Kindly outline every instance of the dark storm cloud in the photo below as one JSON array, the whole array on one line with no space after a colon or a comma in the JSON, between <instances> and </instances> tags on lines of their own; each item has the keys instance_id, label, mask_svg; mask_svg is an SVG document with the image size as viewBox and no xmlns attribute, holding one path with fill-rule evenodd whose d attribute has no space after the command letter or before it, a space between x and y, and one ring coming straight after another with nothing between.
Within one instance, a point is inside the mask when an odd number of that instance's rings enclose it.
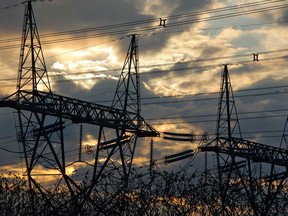
<instances>
[{"instance_id":1,"label":"dark storm cloud","mask_svg":"<svg viewBox=\"0 0 288 216\"><path fill-rule=\"evenodd\" d=\"M132 21L138 18L143 19L148 18L144 16L140 16L134 9L133 6L125 1L119 1L115 0L105 1L103 0L99 1L85 0L87 1L67 0L61 1L55 1L51 3L47 4L43 4L39 3L35 9L36 13L40 16L38 18L40 23L48 30L53 30L74 29L99 26Z\"/></svg>"},{"instance_id":2,"label":"dark storm cloud","mask_svg":"<svg viewBox=\"0 0 288 216\"><path fill-rule=\"evenodd\" d=\"M279 147L282 131L284 127L286 119L288 102L287 87L288 78L284 77L280 79L276 78L276 79L271 76L267 76L267 77L255 82L249 86L249 88L244 91L234 91L235 101L235 106L236 104L240 124L242 131L243 138L274 146ZM234 79L240 74L237 69L232 69L229 70L231 83L232 87L237 84ZM250 68L246 65L243 69L247 75L251 73L249 69L257 70L257 67L253 64ZM261 131L265 133L260 134Z\"/></svg>"},{"instance_id":3,"label":"dark storm cloud","mask_svg":"<svg viewBox=\"0 0 288 216\"><path fill-rule=\"evenodd\" d=\"M168 43L169 38L179 35L181 31L189 29L194 24L188 25L183 25L175 26L170 28L169 23L173 23L181 21L177 19L170 20L168 15L175 15L188 13L192 13L199 10L207 8L212 5L213 0L197 1L187 1L183 0L179 1L175 1L162 1L162 7L165 7L167 5L176 5L175 9L170 12L170 14L161 14L164 16L168 16L166 22L167 24L165 28L160 28L158 32L149 36L143 37L140 42L141 49L144 53L152 55L158 52L159 53L164 46ZM151 15L155 18L159 18L162 15L155 13ZM193 16L192 19L197 19L197 16ZM146 1L143 1L142 4L144 5ZM172 31L177 30L174 32Z\"/></svg>"},{"instance_id":4,"label":"dark storm cloud","mask_svg":"<svg viewBox=\"0 0 288 216\"><path fill-rule=\"evenodd\" d=\"M213 0L194 1L193 2L185 0L182 0L177 2L178 3L178 7L175 9L174 14L179 14L184 12L185 13L189 13L195 11L207 9L212 6L215 1Z\"/></svg>"},{"instance_id":5,"label":"dark storm cloud","mask_svg":"<svg viewBox=\"0 0 288 216\"><path fill-rule=\"evenodd\" d=\"M21 33L22 23L23 23L24 7L22 4L18 4L22 1L17 1L13 0L15 1L6 2L1 4L0 7L2 10L0 10L0 22L1 34L3 37L9 34ZM6 9L2 9L4 8L9 7ZM14 4L18 6L13 6ZM7 6L12 6L10 7ZM3 39L5 38L0 38Z\"/></svg>"},{"instance_id":6,"label":"dark storm cloud","mask_svg":"<svg viewBox=\"0 0 288 216\"><path fill-rule=\"evenodd\" d=\"M87 0L83 1L71 0L63 0L59 1L55 0L51 2L41 2L33 3L34 13L40 29L46 32L70 30L94 26L99 26L124 22L133 21L140 16L134 9L132 4L130 4L125 1L109 0L111 1L97 1ZM18 30L15 25L21 26L24 13L24 7L21 3L19 6L10 8L1 12L1 18L0 24L3 29L10 29L15 28L14 30ZM7 2L7 7L14 4ZM145 15L140 18L145 19Z\"/></svg>"},{"instance_id":7,"label":"dark storm cloud","mask_svg":"<svg viewBox=\"0 0 288 216\"><path fill-rule=\"evenodd\" d=\"M288 24L288 9L285 9L284 12L283 12L281 17L279 18L278 19L279 23L282 25L283 25L287 26Z\"/></svg>"},{"instance_id":8,"label":"dark storm cloud","mask_svg":"<svg viewBox=\"0 0 288 216\"><path fill-rule=\"evenodd\" d=\"M272 10L272 11L260 14L260 16L261 16L266 20L271 20L272 22L276 22L277 24L277 21L279 25L287 26L288 22L288 9L286 8L282 8L284 9L276 10Z\"/></svg>"},{"instance_id":9,"label":"dark storm cloud","mask_svg":"<svg viewBox=\"0 0 288 216\"><path fill-rule=\"evenodd\" d=\"M198 45L195 48L195 50L199 50L201 52L200 57L202 59L204 58L202 57L213 58L215 56L222 56L219 54L222 54L224 48L219 45L218 46L214 45L209 45L202 43Z\"/></svg>"},{"instance_id":10,"label":"dark storm cloud","mask_svg":"<svg viewBox=\"0 0 288 216\"><path fill-rule=\"evenodd\" d=\"M58 79L54 79L53 81L55 84L55 88L53 88L53 91L58 92L64 92L65 94L65 96L72 97L78 99L80 99L83 94L83 91L86 91L81 88L78 88L76 84L73 81L65 79L64 77L58 77Z\"/></svg>"}]
</instances>

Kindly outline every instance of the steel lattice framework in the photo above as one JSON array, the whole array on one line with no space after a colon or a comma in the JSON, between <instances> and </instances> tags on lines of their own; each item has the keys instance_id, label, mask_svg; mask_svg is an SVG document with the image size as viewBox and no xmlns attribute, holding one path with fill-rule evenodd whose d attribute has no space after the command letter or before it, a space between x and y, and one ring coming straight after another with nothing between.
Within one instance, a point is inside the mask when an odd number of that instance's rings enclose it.
<instances>
[{"instance_id":1,"label":"steel lattice framework","mask_svg":"<svg viewBox=\"0 0 288 216\"><path fill-rule=\"evenodd\" d=\"M128 182L136 144L137 137L154 137L159 135L140 115L140 103L138 65L138 51L137 37L133 35L121 74L113 104L111 107L96 104L59 95L52 93L49 80L32 6L31 1L26 1L23 28L17 88L16 92L0 101L0 107L9 107L17 110L18 119L17 132L18 141L22 144L26 168L25 173L28 178L30 190L41 194L56 215L60 214L63 206L70 206L74 215L78 215L84 205L92 205L97 213L109 209L109 205L115 197L124 192ZM95 149L91 148L93 158L92 173L86 176L85 182L76 182L67 174L66 145L64 141L64 129L67 121L74 123L84 123L98 126L98 141ZM39 170L43 171L40 175L49 176L54 176L55 183L52 187L53 191L65 187L70 193L70 198L64 199L63 203L56 203L52 200L47 198L47 188L38 181ZM32 204L31 213L37 214L37 210L33 206L35 193L31 192L31 198ZM116 104L123 104L123 106L116 108ZM97 195L98 200L90 198ZM128 107L138 107L132 110ZM106 195L102 194L105 188Z\"/></svg>"},{"instance_id":2,"label":"steel lattice framework","mask_svg":"<svg viewBox=\"0 0 288 216\"><path fill-rule=\"evenodd\" d=\"M150 136L155 136L155 130L147 124L143 118L136 113L130 112L115 108L92 103L59 95L50 92L36 91L20 90L15 93L3 99L0 105L2 107L9 107L29 111L34 111L38 113L45 113L46 115L68 119L75 123L85 123L104 126L129 132L134 133L141 137ZM134 120L137 115L137 121Z\"/></svg>"},{"instance_id":3,"label":"steel lattice framework","mask_svg":"<svg viewBox=\"0 0 288 216\"><path fill-rule=\"evenodd\" d=\"M237 112L227 65L224 65L224 70L222 74L221 88L218 112L218 117L216 131L216 138L211 142L200 146L201 151L208 152L215 152L217 157L217 168L219 196L219 200L220 204L218 213L222 215L230 215L237 209L237 205L241 206L241 200L235 197L245 197L246 201L253 212L243 212L240 214L247 215L253 214L258 215L267 215L274 211L276 212L281 190L287 183L286 179L288 175L287 168L288 162L288 150L243 139L241 133ZM235 138L235 134L240 134L240 137Z\"/></svg>"},{"instance_id":4,"label":"steel lattice framework","mask_svg":"<svg viewBox=\"0 0 288 216\"><path fill-rule=\"evenodd\" d=\"M288 149L279 148L247 140L239 138L232 137L229 139L226 137L218 137L219 145L215 146L205 146L201 147L201 151L211 151L219 153L228 154L226 155L236 156L248 159L250 159L254 162L263 162L272 164L285 167L288 167ZM227 147L228 142L232 146Z\"/></svg>"}]
</instances>

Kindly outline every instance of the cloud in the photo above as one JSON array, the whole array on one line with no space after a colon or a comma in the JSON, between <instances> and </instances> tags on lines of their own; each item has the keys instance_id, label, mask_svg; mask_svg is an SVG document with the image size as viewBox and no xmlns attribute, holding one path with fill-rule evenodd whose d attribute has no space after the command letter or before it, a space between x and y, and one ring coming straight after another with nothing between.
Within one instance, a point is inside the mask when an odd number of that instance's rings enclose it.
<instances>
[{"instance_id":1,"label":"cloud","mask_svg":"<svg viewBox=\"0 0 288 216\"><path fill-rule=\"evenodd\" d=\"M236 96L240 94L237 90L286 85L287 81L286 72L287 60L281 52L276 55L280 58L270 62L265 60L276 56L272 53L260 54L260 62L252 62L252 53L284 48L287 42L287 31L286 27L275 25L269 26L255 27L248 29L231 27L208 30L216 23L199 23L169 28L171 20L167 20L167 27L155 30L139 37L139 63L141 71L141 80L142 114L152 126L161 131L202 133L206 130L213 138L218 105L217 94L211 94L220 90L221 73L223 69L222 65L228 62L231 80ZM111 105L117 82L130 41L130 37L112 42L116 37L111 35L104 38L92 38L88 40L79 40L65 43L43 44L45 58L55 93L106 105ZM114 24L137 20L156 19L154 25L158 25L157 17L166 16L211 8L220 4L215 1L127 1L89 1L85 3L73 0L47 2L34 4L34 9L39 29L41 35L46 33ZM267 89L262 96L240 97L236 98L236 105L242 119L240 122L244 132L280 129L283 125L286 118L267 118L276 114L256 112L261 110L286 109L286 94L277 94L272 96L267 93L276 93L271 89ZM0 25L4 30L3 37L20 37L23 10L22 6L4 12L5 19L1 19ZM154 156L161 159L164 155L179 152L188 148L196 148L196 144L173 142L156 138ZM1 72L1 78L8 76L17 78L17 69L19 54L18 50L0 51L1 58L0 63L1 68L16 64L16 68L8 68ZM68 158L70 163L77 159L79 147L79 125L74 125L65 129L67 148L71 153ZM146 164L149 158L149 147L150 139L139 139L137 145L135 163L139 164ZM97 139L98 127L85 125L85 133L84 144L94 144ZM4 113L2 120L12 126L6 127L6 123L2 123L3 134L15 134L13 119ZM258 141L278 145L277 138L271 139L264 139L263 134L255 133L252 136L249 132L245 137L249 136ZM244 24L241 19L220 21L217 26L227 26L231 23ZM83 165L70 166L78 170L77 178L84 173L87 166ZM262 16L253 16L253 20L246 19L253 23L262 20ZM0 151L1 157L7 160L12 156ZM245 53L251 53L251 56L237 58L233 57ZM3 87L0 93L5 94L12 91L12 87L7 90ZM252 118L262 114L268 117L256 120ZM89 160L88 156L83 151L83 155ZM256 113L242 114L255 111ZM111 139L115 135L110 133ZM230 2L235 5L235 0ZM251 94L256 93L251 89ZM238 63L242 61L247 63Z\"/></svg>"},{"instance_id":2,"label":"cloud","mask_svg":"<svg viewBox=\"0 0 288 216\"><path fill-rule=\"evenodd\" d=\"M287 33L288 29L288 27L286 26L275 26L275 27L267 29L266 31L266 35L263 37L262 37L264 40L263 47L264 47L269 50L274 50L281 49L286 46L286 44L288 37ZM274 42L277 41L277 43Z\"/></svg>"}]
</instances>

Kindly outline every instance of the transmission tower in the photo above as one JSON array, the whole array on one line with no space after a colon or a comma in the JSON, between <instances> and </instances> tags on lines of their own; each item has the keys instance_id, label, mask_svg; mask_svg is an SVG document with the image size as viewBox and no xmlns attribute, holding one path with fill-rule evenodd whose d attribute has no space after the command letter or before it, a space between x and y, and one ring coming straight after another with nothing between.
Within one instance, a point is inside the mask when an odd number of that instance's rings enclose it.
<instances>
[{"instance_id":1,"label":"transmission tower","mask_svg":"<svg viewBox=\"0 0 288 216\"><path fill-rule=\"evenodd\" d=\"M287 150L254 142L242 139L238 117L227 65L224 65L224 69L222 75L221 87L215 140L199 148L203 151L212 151L216 153L217 161L217 167L219 199L220 203L219 210L219 214L224 215L230 215L234 211L244 204L248 206L242 214L267 215L273 213L276 208L281 189L286 184L287 170ZM236 138L236 134L240 134L240 137ZM251 212L247 211L249 208Z\"/></svg>"},{"instance_id":2,"label":"transmission tower","mask_svg":"<svg viewBox=\"0 0 288 216\"><path fill-rule=\"evenodd\" d=\"M232 144L231 139L234 134L239 134L241 139L241 131L236 108L232 87L228 71L228 66L224 64L224 69L221 78L221 82L219 98L218 111L217 119L216 132L215 133L216 137L214 141L216 146L220 146L224 148L231 148ZM217 165L218 187L220 204L219 213L223 215L230 214L226 208L230 205L227 204L234 198L230 196L234 196L230 192L232 186L231 183L235 178L235 174L240 172L240 168L242 168L246 161L237 161L234 155L222 154L216 150ZM220 137L225 137L225 140L220 139Z\"/></svg>"},{"instance_id":3,"label":"transmission tower","mask_svg":"<svg viewBox=\"0 0 288 216\"><path fill-rule=\"evenodd\" d=\"M54 106L50 103L46 103L40 95L40 91L44 93L48 96L52 94L46 66L34 14L30 0L25 3L25 9L21 44L19 66L18 73L16 98L15 103L18 115L18 123L17 128L21 128L18 132L18 141L22 143L26 168L24 175L27 175L30 191L37 190L45 197L45 191L36 179L40 170L39 165L47 170L43 175L48 175L50 169L56 169L54 174L63 176L63 180L71 191L73 191L70 177L66 174L65 153L63 135L64 122L61 115L52 118L44 112L39 112L37 106ZM52 207L54 206L49 199L45 199ZM34 197L32 192L31 203L34 204ZM22 106L31 107L27 109L22 109ZM32 211L37 214L34 207ZM11 99L7 100L12 103Z\"/></svg>"},{"instance_id":4,"label":"transmission tower","mask_svg":"<svg viewBox=\"0 0 288 216\"><path fill-rule=\"evenodd\" d=\"M109 205L117 194L118 197L120 193L125 193L125 189L129 182L129 177L132 165L137 139L139 137L151 137L158 136L158 133L144 121L140 114L140 95L138 59L138 39L136 35L131 35L131 40L117 86L113 101L111 107L122 111L121 115L118 120L123 122L122 128L113 129L102 126L100 128L98 138L98 145L96 151L95 169L94 172L101 178L101 182L105 182L106 180L113 181L115 186L111 186L109 189L113 195L108 200L105 196L105 208L110 209ZM129 126L132 121L137 131L136 132L130 131ZM101 177L101 173L105 173L105 178ZM93 179L93 183L99 181L99 179ZM111 179L107 178L107 174L110 175ZM119 208L123 207L120 201ZM143 127L147 129L143 132ZM110 135L114 133L114 138ZM113 212L116 214L121 214L118 212ZM117 191L116 193L112 193L112 191Z\"/></svg>"},{"instance_id":5,"label":"transmission tower","mask_svg":"<svg viewBox=\"0 0 288 216\"><path fill-rule=\"evenodd\" d=\"M71 215L79 215L83 207L89 205L94 207L96 213L100 213L107 210L116 197L124 190L129 178L137 137L153 137L158 136L158 132L148 125L140 115L140 108L134 109L129 109L130 99L134 98L134 93L130 93L132 88L136 95L135 103L140 105L138 75L135 82L132 78L132 67L137 72L137 65L132 65L133 61L138 62L135 34L132 38L130 48L132 54L127 55L124 66L128 63L128 75L120 77L121 82L138 83L137 85L125 84L125 91L120 98L115 99L112 107L95 104L59 95L52 93L33 10L31 1L24 2L25 10L20 57L17 87L16 92L0 101L0 107L10 107L17 110L18 116L18 140L22 145L26 167L24 173L28 178L32 206L30 214L39 215L37 208L33 205L39 196L49 205L53 215L61 215L62 209L69 209ZM98 141L93 153L92 174L87 175L83 181L74 181L67 171L66 146L64 140L64 128L68 124L91 124L98 128ZM47 195L60 189L69 191L69 195L60 202L55 200ZM54 183L47 186L40 182L40 171L42 176L53 177ZM124 97L124 106L117 108L115 104L121 103ZM117 93L122 85L118 84Z\"/></svg>"}]
</instances>

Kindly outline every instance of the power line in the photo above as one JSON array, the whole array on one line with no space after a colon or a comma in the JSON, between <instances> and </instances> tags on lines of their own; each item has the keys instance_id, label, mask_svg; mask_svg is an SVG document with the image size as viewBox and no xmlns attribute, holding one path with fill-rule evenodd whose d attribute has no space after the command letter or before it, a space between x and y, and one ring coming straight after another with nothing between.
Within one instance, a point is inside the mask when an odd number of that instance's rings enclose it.
<instances>
[{"instance_id":1,"label":"power line","mask_svg":"<svg viewBox=\"0 0 288 216\"><path fill-rule=\"evenodd\" d=\"M202 115L198 115L184 116L172 117L168 117L162 118L164 117L156 118L149 118L145 120L149 121L164 120L184 119L193 118L200 118L213 117L217 117L217 115L215 114L204 114ZM245 112L240 112L236 114L242 115L255 114L264 113L277 112L288 111L288 109L283 109L281 110L271 110L261 111ZM258 116L256 117L250 117L253 118L258 118Z\"/></svg>"},{"instance_id":2,"label":"power line","mask_svg":"<svg viewBox=\"0 0 288 216\"><path fill-rule=\"evenodd\" d=\"M205 96L213 94L215 94L219 95L220 91L216 91L218 92L202 92L194 94L182 94L170 96L155 97L148 97L140 98L145 100L150 99L162 99L169 98L193 96ZM254 88L250 88L234 90L233 92L237 94L239 92L253 91L266 90L275 89L284 88L288 88L288 85L281 85L277 86L270 86Z\"/></svg>"},{"instance_id":3,"label":"power line","mask_svg":"<svg viewBox=\"0 0 288 216\"><path fill-rule=\"evenodd\" d=\"M173 71L173 72L178 71L182 71L194 69L209 69L222 66L222 65L217 64L215 65L193 66L180 68L159 70L148 71L140 74L142 75L140 76L150 75L148 74L155 73L165 73ZM183 65L191 63L203 62L207 61L220 60L232 58L247 57L252 56L252 53L243 53L245 54L240 54L228 56L214 57L210 58L196 59L188 61L181 62L177 62L178 65ZM66 74L69 75L78 75L90 73L96 73L100 76L100 73L108 73L121 71L121 67L116 69L105 70L93 71L89 71L72 73ZM176 63L174 62L172 63L168 63L158 64L139 66L140 69L151 69L164 66L173 65ZM288 49L280 49L276 50L268 50L260 52L257 53L259 54L271 54L276 53L287 52L288 50ZM264 61L284 58L287 56L278 56L274 58L265 58L260 61ZM3 79L0 79L0 81L14 81L18 79L16 78L7 78ZM254 63L253 61L249 60L250 61L237 62L231 63L234 64L249 63ZM63 75L50 74L49 77L56 77L63 76ZM1 68L1 70L5 69L11 67L4 67L6 68ZM123 39L124 38L119 38L119 40ZM87 78L88 79L93 79L91 78ZM49 57L53 57L55 56L51 56ZM85 78L81 78L81 79L85 79ZM60 82L62 81L58 81L56 82ZM173 78L175 77L174 75Z\"/></svg>"},{"instance_id":4,"label":"power line","mask_svg":"<svg viewBox=\"0 0 288 216\"><path fill-rule=\"evenodd\" d=\"M194 12L184 13L176 15L166 16L168 17L162 17L165 19L177 19L185 17L188 17L197 15L201 15L209 13L221 12L226 11L238 9L241 9L249 7L262 6L262 5L286 1L284 0L262 0L260 1L252 2L235 5L227 6L218 8L210 9L203 10Z\"/></svg>"},{"instance_id":5,"label":"power line","mask_svg":"<svg viewBox=\"0 0 288 216\"><path fill-rule=\"evenodd\" d=\"M122 40L127 37L129 37L129 35L126 35L126 36L111 40L101 43L89 46L83 47L65 52L49 56L46 57L46 59L51 58L58 56L69 54L77 51L101 45L108 43L112 43L113 42ZM261 23L248 24L233 26L226 26L209 28L201 29L195 29L198 30L204 30L202 31L210 30L227 28L231 27L234 28L247 27L249 26L266 25L278 23L284 23L288 22L287 20L284 20L282 21L269 22ZM186 30L182 30L184 31L175 31L171 32L165 31L154 33L150 35L146 34L142 36L150 36L159 34L172 33L186 32ZM258 52L258 54L263 54L281 52L287 51L288 49L283 49L281 50L274 50L268 51ZM222 58L224 59L227 58L235 58L232 56L228 56L224 57L215 57L214 61L215 60L218 60ZM2 70L14 67L18 67L18 63L17 65L8 66L0 69ZM245 57L245 55L251 55L251 53L247 54L241 54L237 57ZM80 73L75 73L77 74L86 73L88 72L78 72ZM165 63L165 65L173 64L175 63ZM212 60L214 59L206 59L205 61ZM198 60L200 61L204 61L205 60L203 59ZM121 70L119 69L113 69L116 70ZM161 65L164 66L164 64ZM15 39L10 39L13 40ZM1 44L1 39L0 42Z\"/></svg>"},{"instance_id":6,"label":"power line","mask_svg":"<svg viewBox=\"0 0 288 216\"><path fill-rule=\"evenodd\" d=\"M287 23L288 21L288 20L284 20L280 21L280 20L278 21L264 22L260 23L246 24L238 25L226 26L222 26L207 28L196 28L192 30L184 30L166 31L157 32L150 34L153 35L163 34L180 33L186 32L205 31L216 30L228 28L232 28L239 29L245 27L249 27L265 25L279 24L283 23Z\"/></svg>"},{"instance_id":7,"label":"power line","mask_svg":"<svg viewBox=\"0 0 288 216\"><path fill-rule=\"evenodd\" d=\"M156 96L150 97L143 97L142 100L162 99L171 98L181 97L194 96L198 96L205 95L205 96L213 94L219 94L218 90L217 92L205 92L194 94L180 94L172 96L168 96L154 97ZM284 85L280 85L282 86L268 86L259 88L255 88L241 89L234 91L235 93L243 91L251 91L262 90L275 89L288 88L288 86ZM249 96L250 95L244 95L238 97L264 96L265 95L277 94L286 93L282 91L269 93L265 93L257 94ZM215 96L214 98L210 98L196 99L188 100L187 102L200 100L212 100L217 99ZM98 100L92 102L99 103L112 102L110 101L112 100ZM14 81L17 79L13 78L9 78L5 79L1 79L0 81ZM69 82L72 80L58 80L55 82ZM84 73L92 73L91 71L89 72L84 72L72 74L67 74L70 75L74 75ZM163 102L165 103L172 103L175 101L169 101L167 102ZM7 87L11 86L15 86L13 85L6 84ZM149 105L149 103L147 103L145 104L142 105ZM177 69L173 70L170 71L177 71ZM183 101L179 101L178 103L181 102L185 102ZM190 69L192 68L187 68L187 70ZM147 74L145 73L140 76ZM86 98L89 97L91 96L86 96ZM78 80L82 80L80 79L75 79ZM156 104L154 103L150 103L151 104ZM99 92L98 96L100 94ZM163 103L162 102L158 102L161 103ZM59 76L61 75L56 75Z\"/></svg>"},{"instance_id":8,"label":"power line","mask_svg":"<svg viewBox=\"0 0 288 216\"><path fill-rule=\"evenodd\" d=\"M256 135L257 134L262 134L261 137L257 137L260 138L280 138L283 134L283 130L264 130L262 131L244 131L243 130L242 135L247 135L252 134ZM73 149L66 151L66 153L70 153L69 158L73 159L71 158L77 157L78 153L77 151L79 150L78 147L77 149ZM15 163L19 163L19 161L12 161L8 163L1 164L1 166L11 166L17 164ZM0 148L2 150L11 153L16 154L16 153L19 154L19 152L15 152L9 151L11 150L6 151L6 149L2 148ZM251 139L255 138L255 136L245 136L245 139ZM275 134L276 133L281 133L278 135L262 135L265 134L269 134L271 133ZM214 133L210 133L208 134L212 134ZM68 154L67 155L68 157Z\"/></svg>"},{"instance_id":9,"label":"power line","mask_svg":"<svg viewBox=\"0 0 288 216\"><path fill-rule=\"evenodd\" d=\"M198 120L190 122L191 123L196 123L211 122L215 122L215 120L217 116L216 114L201 114L203 115L199 115L179 116L161 117L153 118L146 118L146 121L157 121L168 120L183 119L200 118L215 117L215 119L202 120ZM288 109L272 109L270 110L259 110L255 111L239 112L238 113L239 116L255 114L273 113L280 112L288 112ZM249 120L253 119L270 118L280 117L287 116L287 114L273 114L275 115L262 116L258 116L242 117L238 119L240 120ZM13 135L8 135L10 136L0 137L0 141L6 142L6 144L0 146L8 145L7 142L4 140L9 139L16 137ZM186 122L170 122L172 123L170 123L164 122L159 124L173 124L188 123ZM64 135L67 136L71 136L68 134ZM10 143L14 142L11 139Z\"/></svg>"},{"instance_id":10,"label":"power line","mask_svg":"<svg viewBox=\"0 0 288 216\"><path fill-rule=\"evenodd\" d=\"M87 39L97 37L102 37L123 34L131 33L131 30L136 31L131 29L122 29L114 31L103 32L90 34L87 34L88 32L99 31L116 28L121 28L126 27L137 26L136 32L139 32L155 30L159 28L159 25L155 26L151 26L137 27L140 25L149 23L157 21L155 19L150 19L148 20L136 21L119 24L115 24L104 26L75 30L52 33L42 35L42 44L47 44L65 42ZM167 27L172 27L207 21L209 21L227 18L257 13L274 10L281 9L288 7L288 4L269 6L256 9L250 8L251 7L260 6L277 2L281 2L284 0L277 0L275 1L260 1L256 3L251 3L221 8L197 12L193 12L193 13L168 16L167 19L177 19L189 16L193 16L212 13L238 9L244 8L249 6L250 7L244 11L236 12L226 14L216 15L204 18L198 18L191 20L182 21L178 21L170 23ZM6 39L0 40L0 43L5 43L10 42L21 41L16 38ZM1 46L0 49L5 49L18 48L19 44L15 45L9 45ZM60 35L62 38L46 40L44 38L59 37ZM77 34L79 36L73 36L63 37L61 36L66 35ZM86 35L79 35L84 33Z\"/></svg>"},{"instance_id":11,"label":"power line","mask_svg":"<svg viewBox=\"0 0 288 216\"><path fill-rule=\"evenodd\" d=\"M185 99L179 99L167 101L158 101L142 103L141 105L145 106L146 105L152 105L169 104L174 103L172 104L179 103L184 103L193 102L204 101L217 100L220 98L216 97L205 97L205 98ZM235 95L235 98L240 98L255 97L271 95L286 94L288 93L287 91L278 91L274 92L270 92L253 94L237 95ZM183 95L174 96L154 97L144 97L140 100L150 100L172 98L176 99L175 98L183 96ZM196 95L194 94L193 96L205 95L205 96L213 94L217 94L217 92L212 92L208 93L199 93ZM278 87L272 87L253 89L255 90L264 89L281 88L285 87L286 89L288 86L280 86ZM95 103L101 103L112 102L112 100L104 100L100 101L92 101ZM246 90L237 90L240 91L248 91ZM185 95L188 96L192 96L190 95Z\"/></svg>"},{"instance_id":12,"label":"power line","mask_svg":"<svg viewBox=\"0 0 288 216\"><path fill-rule=\"evenodd\" d=\"M246 135L253 134L267 134L274 133L272 134L278 133L282 133L278 135L262 135L261 138L280 138L282 136L283 130L264 130L260 131L247 131L242 132L242 135L248 134ZM66 153L70 153L69 156L71 158L76 157L78 154L78 148L74 148L76 149L67 150ZM0 151L1 150L11 153L16 154L22 153L20 152L13 151L3 148L0 147ZM20 161L7 163L6 164L2 164L0 165L5 166L14 165L14 164L19 162ZM251 136L249 137L244 137L247 139L254 138L256 138ZM209 133L212 134L214 133ZM67 155L68 157L68 154Z\"/></svg>"},{"instance_id":13,"label":"power line","mask_svg":"<svg viewBox=\"0 0 288 216\"><path fill-rule=\"evenodd\" d=\"M170 122L164 122L152 123L150 124L154 126L159 125L164 125L168 124L171 125L188 124L192 124L207 123L211 123L216 122L216 118L217 116L215 114L215 119L200 120L190 121L180 121L174 122L176 121ZM240 121L247 120L263 119L268 118L274 118L287 117L287 114L281 114L277 115L264 116L250 117L246 117L238 118ZM160 119L157 121L161 121L161 119Z\"/></svg>"},{"instance_id":14,"label":"power line","mask_svg":"<svg viewBox=\"0 0 288 216\"><path fill-rule=\"evenodd\" d=\"M122 24L114 24L112 25L103 26L92 28L83 29L77 30L67 31L55 33L51 33L42 35L42 37L51 37L59 35L66 33L68 34L68 33L72 34L73 32L78 33L82 31L85 32L89 31L96 28L103 28L119 26ZM14 42L18 40L20 41L20 39L15 38L5 39L0 40L0 43L6 43L10 41L12 41ZM154 19L149 19L149 20L129 22L123 24L123 25L127 25L133 23L140 23L153 20ZM267 2L268 1L261 1L259 2L255 2L258 4L266 2L267 3L271 3L271 1ZM207 61L210 60L215 60L220 59L216 57L216 58L207 59ZM245 57L246 54L241 54L237 57ZM3 48L5 49L11 47L8 45L2 47ZM73 50L68 52L62 53L65 54L73 52ZM284 22L288 22L286 21L281 21L277 22L273 22L275 23ZM232 7L237 7L239 10L239 5L237 5L235 6ZM53 57L58 56L63 54L59 54L59 55L50 56ZM15 45L14 48L19 47L19 45ZM8 66L10 67L5 67L5 69L7 68L14 67L12 66ZM194 12L190 14L197 14L197 12ZM263 54L266 52L261 52L258 54ZM223 58L229 58L229 56L225 57L220 57ZM54 42L62 42L57 40ZM278 0L274 2L278 2L281 0ZM82 49L88 48L86 47L84 48L79 48ZM247 7L247 4L243 4L244 6L246 5ZM226 8L220 8L222 10ZM125 38L123 37L119 38L121 39ZM256 24L250 24L253 25L258 25ZM218 9L214 9L212 10L216 10ZM202 11L202 13L204 12L206 11ZM45 40L43 43L45 44ZM227 8L231 8L231 5L230 7ZM178 16L182 15L180 14L181 15L176 15ZM248 25L245 26L249 26L249 23ZM78 48L76 51L79 50ZM174 17L172 16L171 16L172 18ZM127 37L127 36L128 35L124 36ZM1 48L0 46L0 51L1 49ZM206 10L209 11L211 10ZM219 27L222 28L224 27ZM118 40L120 39L115 39ZM111 40L114 41L116 40ZM50 57L45 57L48 58Z\"/></svg>"},{"instance_id":15,"label":"power line","mask_svg":"<svg viewBox=\"0 0 288 216\"><path fill-rule=\"evenodd\" d=\"M278 9L282 9L288 7L288 4L284 4L286 5L263 8L262 10L258 9L245 11L241 13L237 12L238 13L234 13L217 16L212 16L208 18L205 18L193 20L183 21L179 21L169 24L168 28L169 27L177 27L181 25L185 25L195 23L207 21L211 21L221 19L228 18L245 15L250 14L257 13L274 10ZM157 27L145 27L137 28L136 30L130 29L121 30L108 32L94 34L81 36L71 37L69 37L58 39L43 41L43 44L57 43L62 42L70 42L68 41L87 39L96 37L100 37L116 35L123 34L129 34L133 33L131 31L141 32L155 30L159 28L159 26L155 26Z\"/></svg>"},{"instance_id":16,"label":"power line","mask_svg":"<svg viewBox=\"0 0 288 216\"><path fill-rule=\"evenodd\" d=\"M76 49L70 50L62 53L49 56L45 57L45 59L51 58L59 56L64 55L75 52L80 50L87 49L93 47L99 46L104 44L111 43L122 40L127 37L130 37L128 36L124 36L126 37L122 37L115 39L111 40L96 44L88 46L83 47ZM9 66L2 68L0 68L0 70L2 70L14 67L18 67L19 66L18 64L16 65Z\"/></svg>"},{"instance_id":17,"label":"power line","mask_svg":"<svg viewBox=\"0 0 288 216\"><path fill-rule=\"evenodd\" d=\"M171 23L166 27L172 27L176 26L189 24L201 22L208 21L212 21L220 19L236 17L245 15L249 15L251 14L264 12L273 10L282 9L288 7L288 4L282 4L284 5L280 5L265 7L257 9L250 9L250 8L244 11L240 12L236 12L224 14L217 15L205 18L196 19L192 20L183 21L179 22Z\"/></svg>"},{"instance_id":18,"label":"power line","mask_svg":"<svg viewBox=\"0 0 288 216\"><path fill-rule=\"evenodd\" d=\"M11 9L19 6L23 4L23 2L21 2L19 3L11 4L7 6L3 7L0 8L0 11L5 10Z\"/></svg>"},{"instance_id":19,"label":"power line","mask_svg":"<svg viewBox=\"0 0 288 216\"><path fill-rule=\"evenodd\" d=\"M150 121L167 120L183 119L198 118L216 117L215 118L218 116L215 114L203 114L201 115L194 115L184 116L160 117L162 116L155 118L147 118L144 120ZM266 113L283 112L288 112L288 109L274 109L270 110L262 110L254 111L240 112L236 113L240 116L243 115L260 114ZM251 118L259 118L259 116L254 116L256 117L248 117ZM267 117L262 117L265 118ZM281 115L282 117L282 114ZM260 117L261 119L261 116Z\"/></svg>"}]
</instances>

